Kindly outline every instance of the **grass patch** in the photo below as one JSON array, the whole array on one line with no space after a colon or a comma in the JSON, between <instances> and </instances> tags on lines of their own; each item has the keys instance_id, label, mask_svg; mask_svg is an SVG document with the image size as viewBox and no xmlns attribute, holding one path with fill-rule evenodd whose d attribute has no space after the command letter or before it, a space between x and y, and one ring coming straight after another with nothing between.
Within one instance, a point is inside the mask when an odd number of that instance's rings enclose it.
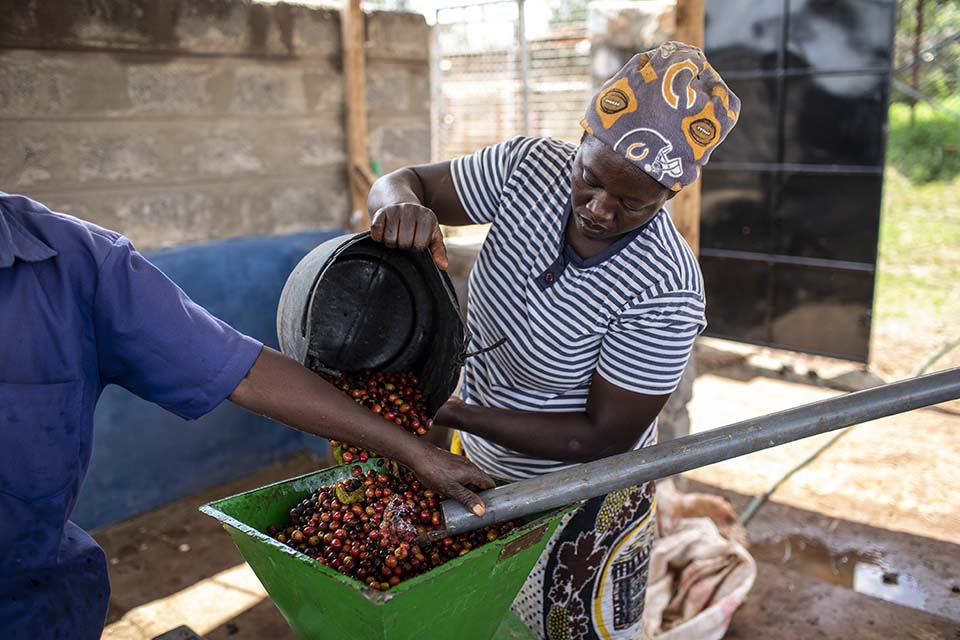
<instances>
[{"instance_id":1,"label":"grass patch","mask_svg":"<svg viewBox=\"0 0 960 640\"><path fill-rule=\"evenodd\" d=\"M880 252L875 305L875 320L881 323L888 320L915 320L918 326L960 318L960 176L949 182L936 182L919 185L913 184L897 170L887 166L880 238Z\"/></svg>"},{"instance_id":2,"label":"grass patch","mask_svg":"<svg viewBox=\"0 0 960 640\"><path fill-rule=\"evenodd\" d=\"M889 130L887 154L888 162L902 174L917 184L939 181L950 181L960 174L960 120L926 103L919 103L916 107L914 125L910 125L910 107L902 103L894 103L889 108ZM943 106L954 114L960 114L960 95L942 102Z\"/></svg>"}]
</instances>

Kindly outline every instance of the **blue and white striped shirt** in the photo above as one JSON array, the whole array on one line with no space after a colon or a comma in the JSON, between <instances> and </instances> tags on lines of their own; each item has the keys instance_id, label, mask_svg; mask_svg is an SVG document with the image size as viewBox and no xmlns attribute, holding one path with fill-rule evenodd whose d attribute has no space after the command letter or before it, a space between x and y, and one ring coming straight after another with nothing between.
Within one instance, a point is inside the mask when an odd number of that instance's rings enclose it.
<instances>
[{"instance_id":1,"label":"blue and white striped shirt","mask_svg":"<svg viewBox=\"0 0 960 640\"><path fill-rule=\"evenodd\" d=\"M703 280L695 257L663 209L644 226L622 238L600 255L584 260L565 244L564 235L571 193L570 172L577 146L552 139L517 137L452 161L453 182L464 208L474 223L493 223L469 279L468 325L476 348L491 345L506 337L505 345L467 360L462 392L465 402L491 407L534 412L584 412L594 370L611 383L635 393L655 395L668 394L676 388L697 335L705 328ZM533 458L471 434L462 433L463 448L472 461L495 477L513 481L565 468L568 463ZM655 442L656 420L636 443L636 448Z\"/></svg>"}]
</instances>

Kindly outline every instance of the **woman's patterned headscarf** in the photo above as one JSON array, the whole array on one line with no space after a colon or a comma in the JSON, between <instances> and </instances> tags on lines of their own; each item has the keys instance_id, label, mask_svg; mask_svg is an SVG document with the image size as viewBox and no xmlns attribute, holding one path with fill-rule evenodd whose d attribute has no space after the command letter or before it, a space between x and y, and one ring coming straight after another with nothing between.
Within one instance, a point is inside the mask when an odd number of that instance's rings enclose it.
<instances>
[{"instance_id":1,"label":"woman's patterned headscarf","mask_svg":"<svg viewBox=\"0 0 960 640\"><path fill-rule=\"evenodd\" d=\"M606 82L590 103L581 124L588 133L606 144L669 189L676 191L697 180L712 151L727 135L736 123L740 112L740 101L711 66L700 49L683 43L671 41L647 52L633 56L619 72Z\"/></svg>"}]
</instances>

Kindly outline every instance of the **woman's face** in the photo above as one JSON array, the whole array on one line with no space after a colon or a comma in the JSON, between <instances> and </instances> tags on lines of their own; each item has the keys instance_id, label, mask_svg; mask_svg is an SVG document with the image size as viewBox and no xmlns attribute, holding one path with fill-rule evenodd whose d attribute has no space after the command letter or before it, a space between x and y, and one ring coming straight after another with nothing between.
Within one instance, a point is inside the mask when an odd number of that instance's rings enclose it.
<instances>
[{"instance_id":1,"label":"woman's face","mask_svg":"<svg viewBox=\"0 0 960 640\"><path fill-rule=\"evenodd\" d=\"M572 220L575 230L586 239L595 242L613 242L619 237L641 226L652 218L674 194L640 169L592 136L586 135L574 159L571 178L572 194Z\"/></svg>"}]
</instances>

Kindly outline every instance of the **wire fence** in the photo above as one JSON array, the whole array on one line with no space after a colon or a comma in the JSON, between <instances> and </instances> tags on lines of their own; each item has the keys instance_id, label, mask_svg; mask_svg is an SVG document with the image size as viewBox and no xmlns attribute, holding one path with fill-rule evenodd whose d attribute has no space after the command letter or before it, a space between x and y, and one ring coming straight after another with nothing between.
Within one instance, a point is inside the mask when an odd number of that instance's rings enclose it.
<instances>
[{"instance_id":1,"label":"wire fence","mask_svg":"<svg viewBox=\"0 0 960 640\"><path fill-rule=\"evenodd\" d=\"M450 159L517 135L548 136L575 141L580 137L579 119L591 91L589 41L587 31L586 4L541 0L496 0L467 6L441 8L436 11L434 58L434 159Z\"/></svg>"},{"instance_id":2,"label":"wire fence","mask_svg":"<svg viewBox=\"0 0 960 640\"><path fill-rule=\"evenodd\" d=\"M894 61L895 69L893 101L911 103L926 102L938 110L951 115L960 121L960 1L905 0L900 3L900 12L895 42Z\"/></svg>"}]
</instances>

